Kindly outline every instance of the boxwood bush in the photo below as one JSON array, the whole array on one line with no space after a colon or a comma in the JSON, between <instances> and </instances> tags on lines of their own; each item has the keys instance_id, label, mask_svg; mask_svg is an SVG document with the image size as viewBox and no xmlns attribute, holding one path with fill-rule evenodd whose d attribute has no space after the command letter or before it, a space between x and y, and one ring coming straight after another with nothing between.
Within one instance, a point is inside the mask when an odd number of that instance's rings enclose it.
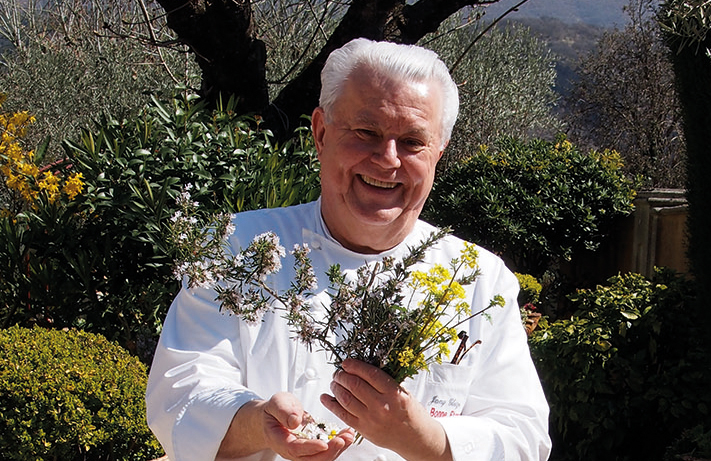
<instances>
[{"instance_id":1,"label":"boxwood bush","mask_svg":"<svg viewBox=\"0 0 711 461\"><path fill-rule=\"evenodd\" d=\"M121 460L144 461L161 456L161 448L146 425L144 397L147 375L145 366L124 349L100 336L78 331L66 331L49 329L14 327L0 331L0 459L21 461L40 460L84 461Z\"/></svg>"},{"instance_id":2,"label":"boxwood bush","mask_svg":"<svg viewBox=\"0 0 711 461\"><path fill-rule=\"evenodd\" d=\"M425 219L438 225L451 227L457 235L503 255L517 271L541 278L547 270L554 268L562 261L570 260L576 251L596 249L616 218L631 213L635 182L624 177L620 156L614 151L582 153L562 136L553 142L538 139L526 142L513 138L503 138L492 146L480 146L479 150L458 164L450 167L438 177L424 211Z\"/></svg>"},{"instance_id":3,"label":"boxwood bush","mask_svg":"<svg viewBox=\"0 0 711 461\"><path fill-rule=\"evenodd\" d=\"M692 428L709 427L711 402L707 384L711 381L709 346L700 330L709 327L699 322L692 307L694 298L692 282L668 270L659 269L651 280L637 274L618 275L610 279L608 285L578 291L570 297L577 311L571 318L555 321L534 332L529 341L551 408L551 433L554 440L554 460L661 460L666 448Z\"/></svg>"}]
</instances>

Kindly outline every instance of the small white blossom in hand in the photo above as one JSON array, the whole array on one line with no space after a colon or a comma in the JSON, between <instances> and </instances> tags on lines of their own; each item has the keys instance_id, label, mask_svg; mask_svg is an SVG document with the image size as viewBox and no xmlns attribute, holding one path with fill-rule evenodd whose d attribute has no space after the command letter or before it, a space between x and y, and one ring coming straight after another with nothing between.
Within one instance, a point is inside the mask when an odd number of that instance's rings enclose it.
<instances>
[{"instance_id":1,"label":"small white blossom in hand","mask_svg":"<svg viewBox=\"0 0 711 461\"><path fill-rule=\"evenodd\" d=\"M334 424L317 420L311 415L307 413L304 418L302 425L298 428L290 432L301 439L320 440L330 440L336 436L342 430Z\"/></svg>"}]
</instances>

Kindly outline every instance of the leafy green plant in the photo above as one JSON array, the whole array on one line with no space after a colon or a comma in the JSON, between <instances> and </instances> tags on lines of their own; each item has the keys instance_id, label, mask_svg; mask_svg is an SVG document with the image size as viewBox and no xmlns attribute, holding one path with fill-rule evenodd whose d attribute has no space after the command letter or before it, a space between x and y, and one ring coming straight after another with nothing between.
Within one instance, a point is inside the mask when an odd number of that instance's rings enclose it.
<instances>
[{"instance_id":1,"label":"leafy green plant","mask_svg":"<svg viewBox=\"0 0 711 461\"><path fill-rule=\"evenodd\" d=\"M0 452L4 460L117 460L145 461L161 455L161 448L146 424L144 397L147 376L146 367L124 349L100 336L78 331L12 327L0 332Z\"/></svg>"},{"instance_id":2,"label":"leafy green plant","mask_svg":"<svg viewBox=\"0 0 711 461\"><path fill-rule=\"evenodd\" d=\"M553 143L541 139L525 142L512 138L503 138L493 146L480 146L479 151L458 164L453 166L437 179L424 212L425 219L442 226L449 226L459 236L503 255L517 270L540 278L548 269L556 267L560 261L571 260L576 251L596 249L616 218L631 213L634 194L634 183L623 176L619 155L611 151L582 153L562 136Z\"/></svg>"},{"instance_id":3,"label":"leafy green plant","mask_svg":"<svg viewBox=\"0 0 711 461\"><path fill-rule=\"evenodd\" d=\"M39 200L29 205L20 213L0 218L0 318L3 326L39 324L45 326L82 328L118 341L148 360L166 311L179 286L173 274L173 250L167 242L168 222L179 208L175 200L185 185L193 184L193 196L202 212L223 211L232 212L261 207L285 206L315 199L320 192L316 154L306 130L284 144L274 144L270 133L260 129L255 120L234 114L232 101L210 111L192 96L178 96L163 104L155 100L135 118L121 121L105 117L92 129L85 129L80 139L64 141L66 160L53 166L57 173L82 174L84 190L70 201L64 196L53 202Z\"/></svg>"},{"instance_id":4,"label":"leafy green plant","mask_svg":"<svg viewBox=\"0 0 711 461\"><path fill-rule=\"evenodd\" d=\"M551 407L551 432L554 440L555 460L641 460L660 459L666 447L686 429L709 420L711 399L707 393L709 349L695 332L704 327L688 308L694 300L691 282L668 270L658 269L654 278L649 280L638 274L619 275L610 279L609 285L576 292L571 298L577 310L571 318L553 322L530 337L531 349Z\"/></svg>"},{"instance_id":5,"label":"leafy green plant","mask_svg":"<svg viewBox=\"0 0 711 461\"><path fill-rule=\"evenodd\" d=\"M664 461L676 461L680 459L698 459L700 458L707 459L711 458L711 430L708 430L702 423L683 432L679 438L668 448L665 454Z\"/></svg>"}]
</instances>

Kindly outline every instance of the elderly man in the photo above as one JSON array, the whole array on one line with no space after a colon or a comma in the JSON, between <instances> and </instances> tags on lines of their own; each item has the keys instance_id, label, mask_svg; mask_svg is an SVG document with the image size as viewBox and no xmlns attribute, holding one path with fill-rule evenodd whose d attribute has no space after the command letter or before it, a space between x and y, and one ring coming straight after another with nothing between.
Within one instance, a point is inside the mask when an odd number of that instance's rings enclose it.
<instances>
[{"instance_id":1,"label":"elderly man","mask_svg":"<svg viewBox=\"0 0 711 461\"><path fill-rule=\"evenodd\" d=\"M284 317L267 313L257 326L220 312L213 290L183 288L168 313L151 371L147 394L148 421L172 461L197 461L219 459L328 461L333 460L545 460L551 447L547 429L548 408L528 350L516 300L518 281L496 256L479 249L480 275L465 293L472 308L483 307L497 294L505 299L505 308L492 311L489 319L474 317L463 324L470 338L482 341L457 364L435 364L399 385L383 371L361 361L346 359L337 373L325 351L310 349L294 340ZM328 284L322 275L335 262L346 272L386 257L402 258L434 230L418 218L433 183L436 165L447 145L458 109L457 90L444 64L430 51L421 48L357 39L332 53L323 69L320 105L312 114L312 127L321 167L322 194L319 201L294 207L241 213L234 218L237 231L231 243L237 249L262 232L275 231L285 247L308 243L319 285L314 294L323 293ZM291 432L304 422L306 413L346 428L329 440L303 439ZM465 243L449 235L429 251L421 265L448 264ZM288 289L291 275L284 269L268 282L278 289ZM364 438L354 443L354 430Z\"/></svg>"}]
</instances>

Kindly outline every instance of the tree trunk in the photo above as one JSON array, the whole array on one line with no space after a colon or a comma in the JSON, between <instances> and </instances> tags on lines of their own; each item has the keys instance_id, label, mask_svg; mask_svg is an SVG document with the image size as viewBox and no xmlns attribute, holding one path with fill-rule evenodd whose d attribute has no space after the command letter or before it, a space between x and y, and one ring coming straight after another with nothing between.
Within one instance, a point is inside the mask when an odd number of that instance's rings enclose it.
<instances>
[{"instance_id":1,"label":"tree trunk","mask_svg":"<svg viewBox=\"0 0 711 461\"><path fill-rule=\"evenodd\" d=\"M250 0L157 0L167 13L168 23L182 41L190 46L203 73L201 92L203 97L214 101L221 93L223 97L233 95L239 98L238 111L245 113L256 113L263 117L265 125L281 138L289 137L302 122L301 115L309 114L317 106L320 89L320 72L329 53L354 38L359 37L403 43L415 43L426 34L436 30L440 23L464 6L494 3L499 0L423 0L410 4L405 0L352 0L349 8L321 51L301 73L290 82L270 104L265 77L266 50L263 43L255 37Z\"/></svg>"},{"instance_id":2,"label":"tree trunk","mask_svg":"<svg viewBox=\"0 0 711 461\"><path fill-rule=\"evenodd\" d=\"M265 74L266 50L263 42L255 38L251 0L157 0L166 12L168 26L178 35L179 39L190 47L202 72L201 96L210 101L215 101L221 95L225 97L234 96L238 98L237 110L242 113L260 113L269 105L269 100Z\"/></svg>"},{"instance_id":3,"label":"tree trunk","mask_svg":"<svg viewBox=\"0 0 711 461\"><path fill-rule=\"evenodd\" d=\"M688 255L692 273L699 289L698 294L699 308L706 321L711 321L711 311L706 304L705 293L711 285L711 215L709 211L711 203L711 183L708 179L708 175L711 170L711 80L711 57L706 53L711 47L711 34L707 33L703 42L691 42L681 47L681 38L674 36L667 36L667 42L672 54L676 82L683 113L684 132L687 146L687 198L689 206L689 215L687 223L688 239Z\"/></svg>"}]
</instances>

